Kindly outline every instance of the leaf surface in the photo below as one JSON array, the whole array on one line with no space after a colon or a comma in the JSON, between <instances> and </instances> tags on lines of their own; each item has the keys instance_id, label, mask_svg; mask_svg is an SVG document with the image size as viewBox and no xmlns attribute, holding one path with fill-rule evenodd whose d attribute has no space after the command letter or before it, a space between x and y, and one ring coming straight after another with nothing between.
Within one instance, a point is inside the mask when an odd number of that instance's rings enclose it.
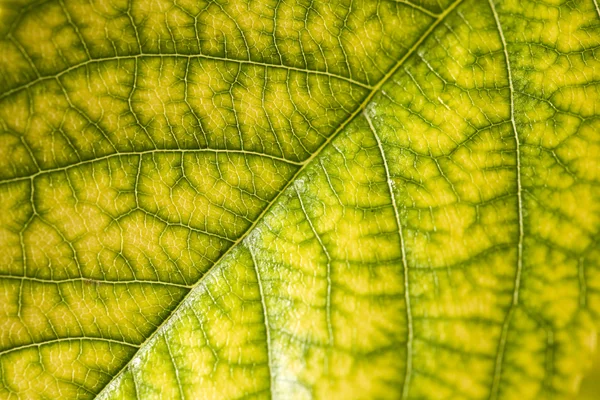
<instances>
[{"instance_id":1,"label":"leaf surface","mask_svg":"<svg viewBox=\"0 0 600 400\"><path fill-rule=\"evenodd\" d=\"M600 8L595 0L541 2L512 0L400 1L91 1L52 0L0 7L0 398L216 398L352 398L513 399L566 398L576 393L594 349L600 309L600 117Z\"/></svg>"}]
</instances>

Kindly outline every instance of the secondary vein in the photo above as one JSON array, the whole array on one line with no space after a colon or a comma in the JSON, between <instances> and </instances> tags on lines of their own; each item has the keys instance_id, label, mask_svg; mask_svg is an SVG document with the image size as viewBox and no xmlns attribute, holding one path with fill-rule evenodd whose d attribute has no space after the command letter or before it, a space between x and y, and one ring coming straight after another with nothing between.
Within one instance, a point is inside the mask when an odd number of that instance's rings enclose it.
<instances>
[{"instance_id":1,"label":"secondary vein","mask_svg":"<svg viewBox=\"0 0 600 400\"><path fill-rule=\"evenodd\" d=\"M266 340L266 345L268 362L270 382L269 391L270 389L271 399L275 398L274 397L274 373L272 363L271 340L270 334L270 330L271 330L269 321L268 312L266 304L266 300L262 284L262 280L259 269L258 263L255 257L254 251L250 245L248 248L251 256L257 280L257 284L259 289L259 294L263 311L263 316L265 328Z\"/></svg>"},{"instance_id":2,"label":"secondary vein","mask_svg":"<svg viewBox=\"0 0 600 400\"><path fill-rule=\"evenodd\" d=\"M405 375L402 387L402 399L407 399L410 387L410 383L412 374L413 345L414 334L413 331L413 323L411 310L409 281L408 272L408 267L405 244L402 226L393 187L393 181L389 170L388 163L382 143L369 116L365 112L364 115L375 138L381 155L385 171L387 183L391 199L398 230L403 268L404 284L404 293L407 323L406 358Z\"/></svg>"},{"instance_id":3,"label":"secondary vein","mask_svg":"<svg viewBox=\"0 0 600 400\"><path fill-rule=\"evenodd\" d=\"M521 172L520 142L514 114L514 88L510 61L508 53L506 40L503 31L493 0L488 0L498 31L502 44L507 70L507 74L509 86L510 114L510 119L514 135L516 153L517 205L518 221L519 229L518 234L517 257L517 270L515 274L512 301L508 312L505 317L502 327L500 338L498 346L491 391L490 392L490 400L495 400L498 396L506 347L507 338L511 320L518 305L522 271L523 247L524 232Z\"/></svg>"},{"instance_id":4,"label":"secondary vein","mask_svg":"<svg viewBox=\"0 0 600 400\"><path fill-rule=\"evenodd\" d=\"M123 60L136 60L147 58L175 58L200 59L224 62L235 63L242 65L248 65L299 72L302 73L326 76L330 78L339 79L360 87L371 89L372 87L365 83L340 75L325 71L306 69L280 64L272 64L249 60L244 60L234 59L203 54L189 54L169 53L157 54L141 52L137 54L90 59L68 67L63 70L53 74L41 76L40 74L36 79L24 84L8 90L4 93L0 93L0 101L16 93L31 87L41 82L58 78L70 72L91 64Z\"/></svg>"}]
</instances>

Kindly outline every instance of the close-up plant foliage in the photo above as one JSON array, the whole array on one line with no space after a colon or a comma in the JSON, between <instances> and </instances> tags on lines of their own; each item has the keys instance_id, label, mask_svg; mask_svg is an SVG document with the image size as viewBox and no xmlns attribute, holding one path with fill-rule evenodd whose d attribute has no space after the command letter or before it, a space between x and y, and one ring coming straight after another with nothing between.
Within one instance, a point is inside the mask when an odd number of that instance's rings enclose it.
<instances>
[{"instance_id":1,"label":"close-up plant foliage","mask_svg":"<svg viewBox=\"0 0 600 400\"><path fill-rule=\"evenodd\" d=\"M600 398L595 350L600 319L600 8L598 0L1 0L0 5L0 399L553 399Z\"/></svg>"}]
</instances>

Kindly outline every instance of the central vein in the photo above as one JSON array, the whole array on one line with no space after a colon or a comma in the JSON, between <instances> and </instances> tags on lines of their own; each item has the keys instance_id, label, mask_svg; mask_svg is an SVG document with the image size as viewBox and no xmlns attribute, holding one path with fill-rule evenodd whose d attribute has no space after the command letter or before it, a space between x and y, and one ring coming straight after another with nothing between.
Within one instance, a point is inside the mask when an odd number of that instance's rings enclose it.
<instances>
[{"instance_id":1,"label":"central vein","mask_svg":"<svg viewBox=\"0 0 600 400\"><path fill-rule=\"evenodd\" d=\"M463 0L456 0L453 4L446 9L429 27L412 46L382 78L373 88L363 101L349 116L320 146L309 158L305 160L288 182L263 210L258 216L252 225L234 242L232 246L219 257L212 266L192 287L192 288L175 309L173 309L160 326L151 334L146 339L140 346L139 350L133 356L112 379L97 396L96 399L121 376L138 354L145 346L168 322L182 307L190 296L192 292L198 288L219 262L229 254L238 244L242 243L253 229L273 206L282 194L286 191L313 160L315 160L322 151L330 143L361 113L383 86L415 52L430 35Z\"/></svg>"}]
</instances>

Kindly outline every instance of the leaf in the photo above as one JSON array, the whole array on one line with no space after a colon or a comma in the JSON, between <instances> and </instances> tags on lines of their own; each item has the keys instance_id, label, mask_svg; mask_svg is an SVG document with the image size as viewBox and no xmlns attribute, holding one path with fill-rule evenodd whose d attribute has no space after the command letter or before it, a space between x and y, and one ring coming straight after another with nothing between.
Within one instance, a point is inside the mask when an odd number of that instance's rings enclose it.
<instances>
[{"instance_id":1,"label":"leaf","mask_svg":"<svg viewBox=\"0 0 600 400\"><path fill-rule=\"evenodd\" d=\"M424 398L531 399L571 397L575 393L591 359L600 318L600 117L600 8L597 1L470 0L245 1L48 1L0 4L0 387L0 398L216 398Z\"/></svg>"}]
</instances>

